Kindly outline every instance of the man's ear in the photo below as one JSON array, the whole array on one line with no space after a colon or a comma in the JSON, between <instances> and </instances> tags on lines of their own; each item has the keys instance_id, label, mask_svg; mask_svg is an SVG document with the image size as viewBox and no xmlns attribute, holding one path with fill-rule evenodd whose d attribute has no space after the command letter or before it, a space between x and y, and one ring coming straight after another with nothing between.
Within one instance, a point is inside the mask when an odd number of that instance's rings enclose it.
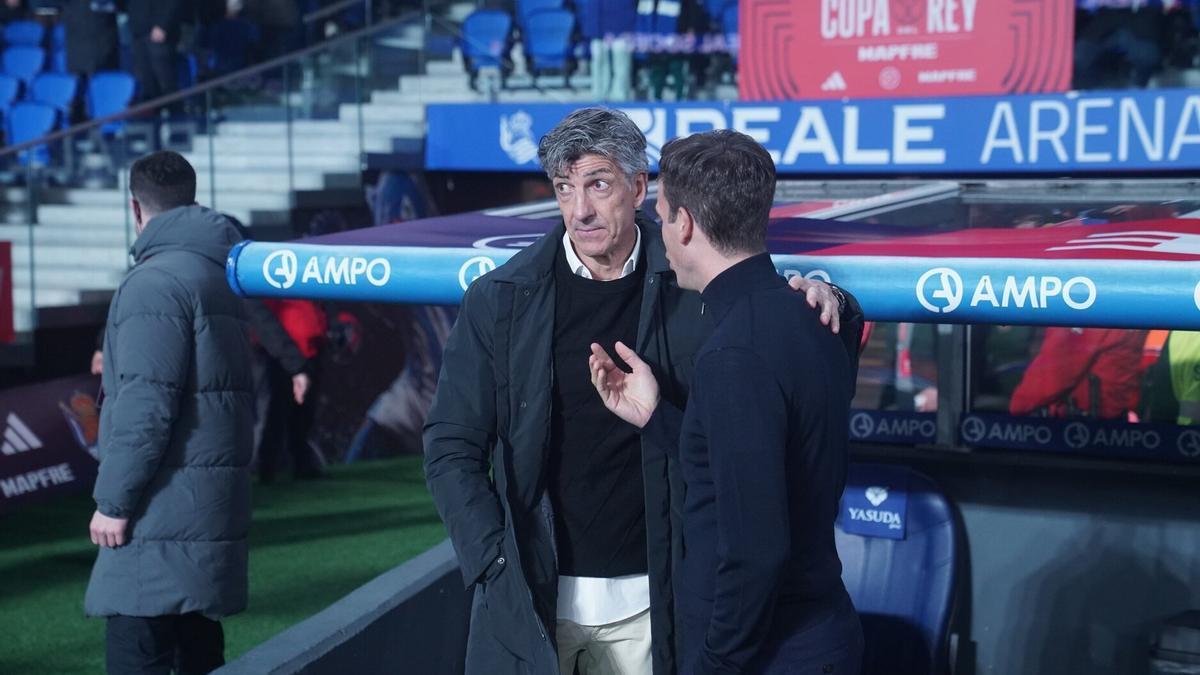
<instances>
[{"instance_id":1,"label":"man's ear","mask_svg":"<svg viewBox=\"0 0 1200 675\"><path fill-rule=\"evenodd\" d=\"M679 228L680 242L685 246L689 244L695 235L696 231L696 224L690 212L684 207L679 207L676 216L675 226Z\"/></svg>"},{"instance_id":2,"label":"man's ear","mask_svg":"<svg viewBox=\"0 0 1200 675\"><path fill-rule=\"evenodd\" d=\"M634 200L634 206L635 210L641 207L648 193L648 175L644 171L634 176L633 181L633 188L635 193Z\"/></svg>"}]
</instances>

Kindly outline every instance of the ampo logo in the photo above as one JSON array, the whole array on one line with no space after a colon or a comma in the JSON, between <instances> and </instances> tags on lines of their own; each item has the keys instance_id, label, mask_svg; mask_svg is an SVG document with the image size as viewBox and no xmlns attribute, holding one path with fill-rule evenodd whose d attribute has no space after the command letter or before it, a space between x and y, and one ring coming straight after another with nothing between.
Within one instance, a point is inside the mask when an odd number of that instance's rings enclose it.
<instances>
[{"instance_id":1,"label":"ampo logo","mask_svg":"<svg viewBox=\"0 0 1200 675\"><path fill-rule=\"evenodd\" d=\"M962 423L961 432L964 440L970 443L976 443L982 440L986 436L987 430L986 424L982 419L972 416L967 416Z\"/></svg>"},{"instance_id":2,"label":"ampo logo","mask_svg":"<svg viewBox=\"0 0 1200 675\"><path fill-rule=\"evenodd\" d=\"M1067 446L1073 449L1081 449L1087 445L1091 439L1091 433L1089 429L1085 424L1078 422L1073 422L1067 426L1064 430L1063 438Z\"/></svg>"},{"instance_id":3,"label":"ampo logo","mask_svg":"<svg viewBox=\"0 0 1200 675\"><path fill-rule=\"evenodd\" d=\"M488 273L496 268L496 263L490 257L484 256L476 256L465 262L460 269L458 276L460 284L463 290L466 290L472 282Z\"/></svg>"},{"instance_id":4,"label":"ampo logo","mask_svg":"<svg viewBox=\"0 0 1200 675\"><path fill-rule=\"evenodd\" d=\"M861 412L853 416L850 423L850 431L853 438L867 438L873 433L875 426L875 421L869 413Z\"/></svg>"},{"instance_id":5,"label":"ampo logo","mask_svg":"<svg viewBox=\"0 0 1200 675\"><path fill-rule=\"evenodd\" d=\"M283 249L271 253L265 260L263 264L263 272L266 282L271 286L278 289L287 289L292 287L297 279L299 269L297 255L292 250Z\"/></svg>"},{"instance_id":6,"label":"ampo logo","mask_svg":"<svg viewBox=\"0 0 1200 675\"><path fill-rule=\"evenodd\" d=\"M919 279L916 286L916 295L919 302L924 308L933 313L950 313L959 307L963 299L963 282L961 277L955 270L945 267L939 267L927 271Z\"/></svg>"},{"instance_id":7,"label":"ampo logo","mask_svg":"<svg viewBox=\"0 0 1200 675\"><path fill-rule=\"evenodd\" d=\"M1200 457L1200 432L1190 429L1182 432L1177 438L1176 444L1179 451L1183 456L1191 458Z\"/></svg>"}]
</instances>

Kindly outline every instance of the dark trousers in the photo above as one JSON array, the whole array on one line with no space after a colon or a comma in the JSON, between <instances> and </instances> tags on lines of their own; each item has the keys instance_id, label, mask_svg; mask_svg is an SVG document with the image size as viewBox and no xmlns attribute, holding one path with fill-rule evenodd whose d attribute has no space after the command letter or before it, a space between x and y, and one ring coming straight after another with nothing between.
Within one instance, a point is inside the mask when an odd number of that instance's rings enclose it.
<instances>
[{"instance_id":1,"label":"dark trousers","mask_svg":"<svg viewBox=\"0 0 1200 675\"><path fill-rule=\"evenodd\" d=\"M166 675L173 672L179 675L198 675L211 672L224 664L224 636L221 624L196 613L156 617L113 616L108 618L106 633L106 666L108 675Z\"/></svg>"},{"instance_id":2,"label":"dark trousers","mask_svg":"<svg viewBox=\"0 0 1200 675\"><path fill-rule=\"evenodd\" d=\"M793 611L783 606L777 607L772 624L764 640L744 670L747 675L861 675L864 641L861 621L848 596L843 595L831 601L814 620L812 610ZM689 675L698 669L698 655L705 640L711 608L707 601L683 599L677 592L676 599L681 664L680 675Z\"/></svg>"},{"instance_id":3,"label":"dark trousers","mask_svg":"<svg viewBox=\"0 0 1200 675\"><path fill-rule=\"evenodd\" d=\"M259 448L259 476L265 483L273 480L279 472L285 450L290 455L293 473L296 477L312 477L321 473L322 468L308 442L310 433L314 425L319 392L317 378L313 376L303 405L296 404L293 393L291 376L273 359L268 359L266 375L270 391L263 432Z\"/></svg>"},{"instance_id":4,"label":"dark trousers","mask_svg":"<svg viewBox=\"0 0 1200 675\"><path fill-rule=\"evenodd\" d=\"M140 100L146 102L174 92L178 89L177 46L169 41L162 43L153 43L147 35L132 39L131 50L133 72L140 89Z\"/></svg>"}]
</instances>

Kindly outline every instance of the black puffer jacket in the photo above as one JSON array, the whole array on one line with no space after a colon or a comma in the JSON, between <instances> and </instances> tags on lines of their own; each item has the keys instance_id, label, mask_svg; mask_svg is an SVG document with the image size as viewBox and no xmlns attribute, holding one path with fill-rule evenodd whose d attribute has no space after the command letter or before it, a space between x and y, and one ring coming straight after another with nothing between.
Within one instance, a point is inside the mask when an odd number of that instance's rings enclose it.
<instances>
[{"instance_id":1,"label":"black puffer jacket","mask_svg":"<svg viewBox=\"0 0 1200 675\"><path fill-rule=\"evenodd\" d=\"M226 254L241 237L226 218L213 211L195 206L175 209L153 218L133 246L134 263L111 302L104 342L103 400L101 405L100 466L94 494L98 510L108 516L129 518L127 546L100 549L86 595L84 607L90 616L154 616L195 612L217 619L245 608L247 592L247 535L250 519L250 468L254 404L249 345L243 303L227 286L224 269Z\"/></svg>"}]
</instances>

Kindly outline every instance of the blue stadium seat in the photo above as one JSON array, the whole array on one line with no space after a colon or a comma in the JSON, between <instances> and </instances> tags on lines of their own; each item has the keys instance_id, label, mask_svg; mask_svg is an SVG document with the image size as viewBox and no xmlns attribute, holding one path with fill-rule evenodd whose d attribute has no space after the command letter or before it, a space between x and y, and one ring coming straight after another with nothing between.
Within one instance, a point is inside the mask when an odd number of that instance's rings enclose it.
<instances>
[{"instance_id":1,"label":"blue stadium seat","mask_svg":"<svg viewBox=\"0 0 1200 675\"><path fill-rule=\"evenodd\" d=\"M54 49L66 49L66 39L65 24L61 23L57 23L51 33L51 47Z\"/></svg>"},{"instance_id":2,"label":"blue stadium seat","mask_svg":"<svg viewBox=\"0 0 1200 675\"><path fill-rule=\"evenodd\" d=\"M45 64L45 51L38 47L16 46L7 48L3 54L3 67L4 73L16 77L28 86L36 75L42 72Z\"/></svg>"},{"instance_id":3,"label":"blue stadium seat","mask_svg":"<svg viewBox=\"0 0 1200 675\"><path fill-rule=\"evenodd\" d=\"M0 112L6 113L19 96L21 83L17 78L4 74L0 74Z\"/></svg>"},{"instance_id":4,"label":"blue stadium seat","mask_svg":"<svg viewBox=\"0 0 1200 675\"><path fill-rule=\"evenodd\" d=\"M481 67L496 67L506 71L506 60L511 44L512 19L506 12L495 10L479 10L467 16L462 25L462 49L468 70L473 78Z\"/></svg>"},{"instance_id":5,"label":"blue stadium seat","mask_svg":"<svg viewBox=\"0 0 1200 675\"><path fill-rule=\"evenodd\" d=\"M65 49L57 49L57 48L52 51L50 59L51 59L50 70L51 72L64 74L68 73L67 60L67 53Z\"/></svg>"},{"instance_id":6,"label":"blue stadium seat","mask_svg":"<svg viewBox=\"0 0 1200 675\"><path fill-rule=\"evenodd\" d=\"M3 35L5 43L11 46L24 46L37 47L41 45L45 37L45 28L40 24L33 21L14 21L5 26Z\"/></svg>"},{"instance_id":7,"label":"blue stadium seat","mask_svg":"<svg viewBox=\"0 0 1200 675\"><path fill-rule=\"evenodd\" d=\"M57 73L41 73L34 79L31 88L30 100L52 106L59 112L61 123L64 128L69 125L70 112L76 96L78 87L78 79L73 75Z\"/></svg>"},{"instance_id":8,"label":"blue stadium seat","mask_svg":"<svg viewBox=\"0 0 1200 675\"><path fill-rule=\"evenodd\" d=\"M545 10L552 10L563 9L564 5L563 0L517 0L516 5L516 14L518 26L521 30L524 37L528 31L527 21L529 16L534 13Z\"/></svg>"},{"instance_id":9,"label":"blue stadium seat","mask_svg":"<svg viewBox=\"0 0 1200 675\"><path fill-rule=\"evenodd\" d=\"M524 45L529 61L529 71L535 75L546 70L555 70L568 72L572 64L572 41L575 25L575 18L573 12L557 9L535 11L526 17L528 31L524 36Z\"/></svg>"},{"instance_id":10,"label":"blue stadium seat","mask_svg":"<svg viewBox=\"0 0 1200 675\"><path fill-rule=\"evenodd\" d=\"M609 35L616 36L631 34L635 29L637 17L636 3L632 0L613 3L605 0L575 0L576 15L582 39L589 41Z\"/></svg>"},{"instance_id":11,"label":"blue stadium seat","mask_svg":"<svg viewBox=\"0 0 1200 675\"><path fill-rule=\"evenodd\" d=\"M107 71L95 74L88 83L85 102L87 117L94 120L112 115L128 108L136 93L136 80L131 74L119 71ZM122 131L125 125L124 121L115 121L102 126L101 131L107 135Z\"/></svg>"},{"instance_id":12,"label":"blue stadium seat","mask_svg":"<svg viewBox=\"0 0 1200 675\"><path fill-rule=\"evenodd\" d=\"M58 117L58 112L54 107L37 102L22 102L14 105L9 111L5 118L6 140L8 145L16 145L37 139L50 133L55 127ZM19 153L18 162L23 166L33 165L46 166L50 161L50 151L46 145L39 145Z\"/></svg>"},{"instance_id":13,"label":"blue stadium seat","mask_svg":"<svg viewBox=\"0 0 1200 675\"><path fill-rule=\"evenodd\" d=\"M907 532L904 540L860 536L843 532L840 525L835 534L837 549L843 565L843 580L862 620L866 645L862 675L896 675L921 674L944 675L950 671L952 623L966 594L962 583L967 577L967 554L962 530L953 505L929 477L916 471L903 470L907 475ZM872 469L871 465L850 465L845 493L870 487L855 475ZM960 636L959 650L964 649L965 636Z\"/></svg>"}]
</instances>

